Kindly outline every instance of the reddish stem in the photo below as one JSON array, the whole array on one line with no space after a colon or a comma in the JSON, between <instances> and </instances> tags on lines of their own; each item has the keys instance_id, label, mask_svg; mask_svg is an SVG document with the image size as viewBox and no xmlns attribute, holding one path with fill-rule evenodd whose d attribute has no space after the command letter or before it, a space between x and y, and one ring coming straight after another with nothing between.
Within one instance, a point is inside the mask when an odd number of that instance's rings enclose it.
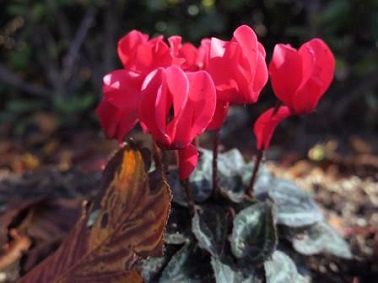
<instances>
[{"instance_id":1,"label":"reddish stem","mask_svg":"<svg viewBox=\"0 0 378 283\"><path fill-rule=\"evenodd\" d=\"M191 218L192 217L194 216L195 210L194 202L192 198L191 189L190 184L188 179L185 179L182 183L184 187L185 190L186 200L188 204L188 207Z\"/></svg>"},{"instance_id":2,"label":"reddish stem","mask_svg":"<svg viewBox=\"0 0 378 283\"><path fill-rule=\"evenodd\" d=\"M257 176L258 170L260 166L261 161L263 156L264 150L259 150L257 154L255 164L254 166L252 175L249 186L247 190L247 194L252 198L253 198L254 186Z\"/></svg>"},{"instance_id":3,"label":"reddish stem","mask_svg":"<svg viewBox=\"0 0 378 283\"><path fill-rule=\"evenodd\" d=\"M162 166L163 176L165 177L165 181L168 181L169 168L168 151L162 149L161 152L161 156Z\"/></svg>"},{"instance_id":4,"label":"reddish stem","mask_svg":"<svg viewBox=\"0 0 378 283\"><path fill-rule=\"evenodd\" d=\"M218 193L218 169L218 157L219 137L219 130L218 130L214 132L213 143L213 151L212 170L212 174L213 172L212 178L213 192L213 196L216 197Z\"/></svg>"},{"instance_id":5,"label":"reddish stem","mask_svg":"<svg viewBox=\"0 0 378 283\"><path fill-rule=\"evenodd\" d=\"M161 159L159 153L159 147L158 149L157 145L153 139L152 144L152 153L153 159L157 168L158 169L162 169L162 164Z\"/></svg>"}]
</instances>

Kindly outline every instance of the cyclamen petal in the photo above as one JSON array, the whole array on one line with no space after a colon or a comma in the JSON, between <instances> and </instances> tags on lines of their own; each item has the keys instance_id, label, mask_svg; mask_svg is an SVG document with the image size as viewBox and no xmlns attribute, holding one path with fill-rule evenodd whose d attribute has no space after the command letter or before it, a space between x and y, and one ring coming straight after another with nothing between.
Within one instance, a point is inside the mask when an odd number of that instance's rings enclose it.
<instances>
[{"instance_id":1,"label":"cyclamen petal","mask_svg":"<svg viewBox=\"0 0 378 283\"><path fill-rule=\"evenodd\" d=\"M143 81L141 76L138 74L124 70L116 70L104 77L103 84L103 88L104 96L97 109L97 113L100 119L100 122L108 138L117 138L120 143L127 134L128 134L138 121L138 108L141 95L141 86Z\"/></svg>"},{"instance_id":2,"label":"cyclamen petal","mask_svg":"<svg viewBox=\"0 0 378 283\"><path fill-rule=\"evenodd\" d=\"M149 37L147 34L144 34L136 30L132 30L127 34L119 40L117 49L118 55L121 61L125 67L129 66L135 58L135 54L139 45L140 45L147 42Z\"/></svg>"},{"instance_id":3,"label":"cyclamen petal","mask_svg":"<svg viewBox=\"0 0 378 283\"><path fill-rule=\"evenodd\" d=\"M209 38L206 38L201 40L201 43L198 49L197 55L196 62L197 67L202 70L206 68L208 64L209 56L211 41Z\"/></svg>"},{"instance_id":4,"label":"cyclamen petal","mask_svg":"<svg viewBox=\"0 0 378 283\"><path fill-rule=\"evenodd\" d=\"M335 65L335 59L330 49L321 39L315 38L305 43L297 50L293 48L289 45L279 44L275 46L272 59L269 65L269 71L273 90L276 96L296 114L302 114L311 113L316 107L320 98L322 97L331 84L334 75Z\"/></svg>"},{"instance_id":5,"label":"cyclamen petal","mask_svg":"<svg viewBox=\"0 0 378 283\"><path fill-rule=\"evenodd\" d=\"M173 64L176 65L180 66L184 71L194 71L198 69L198 68L196 64L197 52L197 48L193 45L190 43L186 43L182 44L182 40L181 36L172 36L168 38L168 41L171 49L171 53L173 57Z\"/></svg>"},{"instance_id":6,"label":"cyclamen petal","mask_svg":"<svg viewBox=\"0 0 378 283\"><path fill-rule=\"evenodd\" d=\"M178 121L174 139L177 147L183 147L192 141L197 136L203 133L208 126L213 117L216 105L216 93L214 85L210 76L206 71L199 71L197 72L187 72L186 74L189 84L188 100L183 110L181 118Z\"/></svg>"},{"instance_id":7,"label":"cyclamen petal","mask_svg":"<svg viewBox=\"0 0 378 283\"><path fill-rule=\"evenodd\" d=\"M182 149L188 146L194 138L205 130L212 118L215 110L216 98L215 88L210 76L205 71L191 72L185 73L178 66L173 66L165 69L161 67L151 75L147 76L142 92L142 97L139 110L139 116L141 121L148 129L160 147L170 149Z\"/></svg>"},{"instance_id":8,"label":"cyclamen petal","mask_svg":"<svg viewBox=\"0 0 378 283\"><path fill-rule=\"evenodd\" d=\"M186 180L194 170L198 163L199 158L199 154L197 149L194 145L190 144L185 148L183 149L178 151L179 161L179 176L180 180Z\"/></svg>"},{"instance_id":9,"label":"cyclamen petal","mask_svg":"<svg viewBox=\"0 0 378 283\"><path fill-rule=\"evenodd\" d=\"M220 130L225 120L226 120L227 114L229 107L229 102L220 100L217 100L216 104L216 108L212 119L207 128L207 130L211 130L216 131Z\"/></svg>"},{"instance_id":10,"label":"cyclamen petal","mask_svg":"<svg viewBox=\"0 0 378 283\"><path fill-rule=\"evenodd\" d=\"M217 91L218 99L232 103L239 104L253 103L256 102L262 89L268 81L268 73L265 61L265 51L263 47L258 41L256 35L252 29L245 24L235 30L233 38L229 41L223 41L212 37L210 48L208 64L205 68L213 78Z\"/></svg>"},{"instance_id":11,"label":"cyclamen petal","mask_svg":"<svg viewBox=\"0 0 378 283\"><path fill-rule=\"evenodd\" d=\"M256 137L257 143L257 150L265 150L269 148L270 142L276 127L283 120L292 115L289 108L285 106L281 106L275 114L275 108L271 108L261 114L256 121L254 125L254 133Z\"/></svg>"},{"instance_id":12,"label":"cyclamen petal","mask_svg":"<svg viewBox=\"0 0 378 283\"><path fill-rule=\"evenodd\" d=\"M145 76L152 71L159 67L167 67L173 64L173 58L170 49L161 36L155 38L149 39L147 35L135 30L133 30L118 41L118 55L125 69L136 72Z\"/></svg>"}]
</instances>

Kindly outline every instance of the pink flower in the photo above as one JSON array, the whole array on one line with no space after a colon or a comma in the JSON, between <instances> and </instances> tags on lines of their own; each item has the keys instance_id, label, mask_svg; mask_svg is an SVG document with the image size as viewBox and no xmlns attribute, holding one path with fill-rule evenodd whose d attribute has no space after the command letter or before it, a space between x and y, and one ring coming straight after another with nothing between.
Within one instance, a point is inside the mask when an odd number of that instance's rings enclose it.
<instances>
[{"instance_id":1,"label":"pink flower","mask_svg":"<svg viewBox=\"0 0 378 283\"><path fill-rule=\"evenodd\" d=\"M278 99L288 106L294 114L302 114L311 113L317 106L318 102L330 85L334 76L335 62L334 56L329 48L321 39L315 38L305 43L297 50L289 45L279 44L275 45L273 56L269 66L271 81L274 92Z\"/></svg>"},{"instance_id":2,"label":"pink flower","mask_svg":"<svg viewBox=\"0 0 378 283\"><path fill-rule=\"evenodd\" d=\"M201 40L201 43L198 49L196 61L196 65L197 65L199 69L206 69L207 65L208 65L210 49L211 41L211 39L207 38L205 38Z\"/></svg>"},{"instance_id":3,"label":"pink flower","mask_svg":"<svg viewBox=\"0 0 378 283\"><path fill-rule=\"evenodd\" d=\"M185 71L194 71L198 70L198 68L196 64L197 54L197 48L193 45L190 43L186 43L182 44L182 38L179 36L172 36L168 38L169 45L170 43L171 53L174 59L173 64L180 66Z\"/></svg>"},{"instance_id":4,"label":"pink flower","mask_svg":"<svg viewBox=\"0 0 378 283\"><path fill-rule=\"evenodd\" d=\"M220 100L217 100L216 104L216 108L212 119L207 128L207 130L211 130L218 131L222 126L227 116L227 114L229 107L229 102Z\"/></svg>"},{"instance_id":5,"label":"pink flower","mask_svg":"<svg viewBox=\"0 0 378 283\"><path fill-rule=\"evenodd\" d=\"M268 79L268 73L265 61L265 51L262 45L258 42L257 37L253 30L244 24L235 30L233 37L230 41L223 41L213 37L211 41L208 65L206 69L213 78L217 91L218 99L232 103L239 104L246 104L256 102L261 91Z\"/></svg>"},{"instance_id":6,"label":"pink flower","mask_svg":"<svg viewBox=\"0 0 378 283\"><path fill-rule=\"evenodd\" d=\"M159 68L147 76L142 88L142 96L139 111L139 116L140 120L148 129L159 146L166 149L183 149L189 145L194 138L205 130L213 116L216 104L216 97L215 88L212 80L208 73L204 71L190 72L185 72L176 66L165 68Z\"/></svg>"},{"instance_id":7,"label":"pink flower","mask_svg":"<svg viewBox=\"0 0 378 283\"><path fill-rule=\"evenodd\" d=\"M183 149L178 151L179 159L179 176L180 180L184 180L188 178L195 168L198 162L199 156L199 155L198 151L194 145L190 144L185 148Z\"/></svg>"},{"instance_id":8,"label":"pink flower","mask_svg":"<svg viewBox=\"0 0 378 283\"><path fill-rule=\"evenodd\" d=\"M285 106L281 106L275 114L275 108L271 108L261 114L256 121L254 125L254 133L256 137L257 143L257 150L265 150L268 148L275 129L279 123L283 120L287 118L291 115L290 109Z\"/></svg>"},{"instance_id":9,"label":"pink flower","mask_svg":"<svg viewBox=\"0 0 378 283\"><path fill-rule=\"evenodd\" d=\"M125 69L145 75L159 67L167 67L173 64L173 57L170 49L164 41L162 36L157 37L149 40L147 35L135 30L133 30L118 41L118 55L123 64Z\"/></svg>"},{"instance_id":10,"label":"pink flower","mask_svg":"<svg viewBox=\"0 0 378 283\"><path fill-rule=\"evenodd\" d=\"M103 88L104 96L97 109L97 113L100 119L100 123L108 138L117 138L119 142L122 142L123 138L128 134L138 121L138 109L143 78L140 74L125 70L116 70L106 75L103 80Z\"/></svg>"}]
</instances>

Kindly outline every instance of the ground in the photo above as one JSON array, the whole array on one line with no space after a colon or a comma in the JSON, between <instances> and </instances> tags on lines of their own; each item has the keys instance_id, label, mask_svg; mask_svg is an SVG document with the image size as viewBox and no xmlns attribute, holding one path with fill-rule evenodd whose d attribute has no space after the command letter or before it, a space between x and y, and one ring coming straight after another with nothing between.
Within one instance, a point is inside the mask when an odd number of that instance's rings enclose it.
<instances>
[{"instance_id":1,"label":"ground","mask_svg":"<svg viewBox=\"0 0 378 283\"><path fill-rule=\"evenodd\" d=\"M41 133L30 135L22 140L8 137L0 140L0 243L3 249L0 253L0 282L10 282L19 275L29 270L38 262L55 250L74 223L84 199L94 195L99 183L101 170L110 152L117 147L117 143L105 140L100 131L91 129L71 132L60 132L59 134ZM370 146L369 142L357 137L353 137L354 146L359 149L347 155L337 154L336 139L315 146L304 156L273 145L271 153L267 155L267 165L274 175L293 180L307 191L313 194L316 200L322 207L329 222L349 243L354 255L353 260L341 260L324 255L308 257L308 263L313 273L313 282L378 282L378 156ZM148 139L137 133L134 138L142 143L148 143ZM211 139L205 137L203 144L208 146ZM250 150L244 150L246 158L250 158ZM59 221L55 220L62 216L66 216ZM274 162L269 158L273 156Z\"/></svg>"}]
</instances>

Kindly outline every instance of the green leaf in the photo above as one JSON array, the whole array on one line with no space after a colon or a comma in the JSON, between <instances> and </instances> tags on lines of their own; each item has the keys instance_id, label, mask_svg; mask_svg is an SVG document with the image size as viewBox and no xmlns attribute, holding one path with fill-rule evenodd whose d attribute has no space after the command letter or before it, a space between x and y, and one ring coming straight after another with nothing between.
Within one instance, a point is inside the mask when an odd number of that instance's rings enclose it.
<instances>
[{"instance_id":1,"label":"green leaf","mask_svg":"<svg viewBox=\"0 0 378 283\"><path fill-rule=\"evenodd\" d=\"M325 222L320 222L289 237L292 242L294 249L298 252L305 255L312 255L322 253L326 253L331 254L335 256L347 259L352 259L352 254L348 245L344 239L328 224Z\"/></svg>"},{"instance_id":2,"label":"green leaf","mask_svg":"<svg viewBox=\"0 0 378 283\"><path fill-rule=\"evenodd\" d=\"M164 255L161 257L152 257L145 259L144 259L137 263L138 270L140 270L145 282L155 282L154 278L155 279L166 265L172 257L177 251L177 246L167 245L164 251Z\"/></svg>"},{"instance_id":3,"label":"green leaf","mask_svg":"<svg viewBox=\"0 0 378 283\"><path fill-rule=\"evenodd\" d=\"M267 194L272 199L276 209L277 223L291 227L299 227L308 226L323 220L323 216L320 209L311 197L310 195L305 192L293 182L283 179L275 179L271 184L269 188L258 188L255 192L256 197L262 194Z\"/></svg>"},{"instance_id":4,"label":"green leaf","mask_svg":"<svg viewBox=\"0 0 378 283\"><path fill-rule=\"evenodd\" d=\"M209 256L202 254L200 249L196 249L196 253L194 250L195 247L194 244L185 244L171 259L168 263L166 267L162 272L159 283L190 283L213 282L212 276L210 273L211 269Z\"/></svg>"},{"instance_id":5,"label":"green leaf","mask_svg":"<svg viewBox=\"0 0 378 283\"><path fill-rule=\"evenodd\" d=\"M297 268L294 262L284 253L280 251L275 251L273 254L271 259L264 262L264 266L266 275L266 282L269 283L305 283L310 282L308 278L304 277L298 273Z\"/></svg>"},{"instance_id":6,"label":"green leaf","mask_svg":"<svg viewBox=\"0 0 378 283\"><path fill-rule=\"evenodd\" d=\"M268 202L259 202L244 209L238 213L234 220L234 225L231 237L231 250L236 257L240 259L245 259L253 261L260 261L266 259L274 252L277 242L276 228L273 216L273 211L272 204Z\"/></svg>"},{"instance_id":7,"label":"green leaf","mask_svg":"<svg viewBox=\"0 0 378 283\"><path fill-rule=\"evenodd\" d=\"M264 281L256 275L252 267L247 270L244 270L244 272L235 266L230 264L230 265L222 262L216 258L212 257L211 259L211 263L214 273L216 283L241 283L239 282L248 283L259 283Z\"/></svg>"},{"instance_id":8,"label":"green leaf","mask_svg":"<svg viewBox=\"0 0 378 283\"><path fill-rule=\"evenodd\" d=\"M210 197L212 192L212 185L209 180L205 179L198 178L198 179L192 182L192 176L190 177L191 183L191 192L193 200L200 203L204 201ZM185 191L179 179L178 170L170 170L168 177L168 182L171 188L173 196L173 201L179 205L187 207Z\"/></svg>"},{"instance_id":9,"label":"green leaf","mask_svg":"<svg viewBox=\"0 0 378 283\"><path fill-rule=\"evenodd\" d=\"M222 257L227 236L228 228L228 216L226 211L224 207L217 205L204 205L202 206L198 206L192 221L192 232L196 237L199 243L200 247L205 249L213 256L217 258Z\"/></svg>"},{"instance_id":10,"label":"green leaf","mask_svg":"<svg viewBox=\"0 0 378 283\"><path fill-rule=\"evenodd\" d=\"M190 220L190 216L187 209L173 203L171 211L169 217L164 236L164 242L167 244L177 245L181 245L189 242L191 237Z\"/></svg>"}]
</instances>

